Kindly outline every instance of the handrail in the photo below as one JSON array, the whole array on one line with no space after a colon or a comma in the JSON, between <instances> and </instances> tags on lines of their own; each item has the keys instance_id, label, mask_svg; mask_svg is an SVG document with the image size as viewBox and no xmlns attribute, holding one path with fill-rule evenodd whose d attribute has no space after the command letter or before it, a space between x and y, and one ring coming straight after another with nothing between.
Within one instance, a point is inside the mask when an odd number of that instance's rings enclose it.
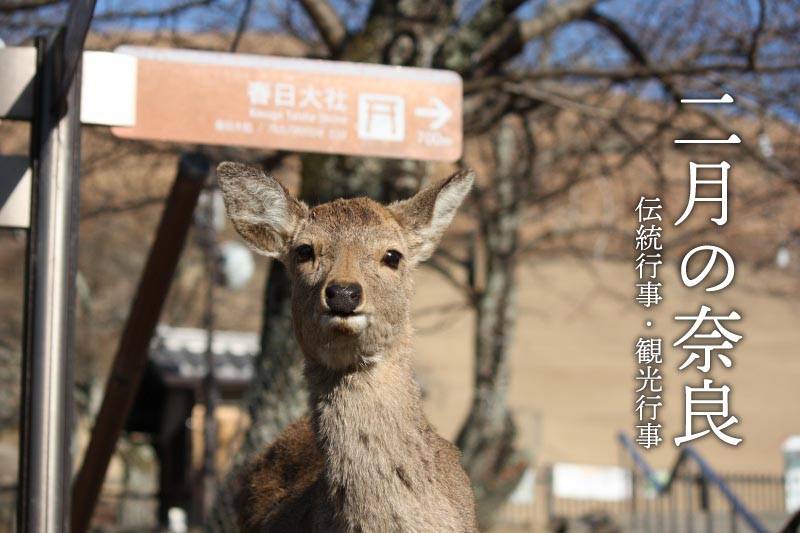
<instances>
[{"instance_id":1,"label":"handrail","mask_svg":"<svg viewBox=\"0 0 800 533\"><path fill-rule=\"evenodd\" d=\"M681 468L686 461L690 460L694 462L700 470L701 475L704 479L717 487L730 504L735 515L739 515L756 533L767 533L767 530L760 521L731 490L728 485L702 457L697 451L690 447L682 447L666 482L659 481L654 471L637 449L630 438L622 432L618 432L618 439L622 445L629 453L635 464L653 486L659 495L669 492Z\"/></svg>"}]
</instances>

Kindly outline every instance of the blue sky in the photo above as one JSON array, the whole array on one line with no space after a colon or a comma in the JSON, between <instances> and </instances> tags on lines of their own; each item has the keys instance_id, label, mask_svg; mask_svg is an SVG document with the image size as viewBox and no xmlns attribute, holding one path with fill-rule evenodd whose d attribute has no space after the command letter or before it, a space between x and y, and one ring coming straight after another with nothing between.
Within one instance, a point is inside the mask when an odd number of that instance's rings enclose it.
<instances>
[{"instance_id":1,"label":"blue sky","mask_svg":"<svg viewBox=\"0 0 800 533\"><path fill-rule=\"evenodd\" d=\"M719 48L718 56L711 54L699 60L712 62L730 51L736 44L714 36L731 29L747 38L757 18L759 0L714 0L699 2L692 0L600 0L598 9L626 27L637 27L640 31L637 37L653 60L662 64L673 63L704 38L706 48ZM629 56L600 29L591 24L577 22L566 26L552 35L549 44L549 64L575 66L578 56L585 66L608 68L627 65ZM159 18L137 18L108 22L97 19L93 22L93 30L108 32L123 30L153 31L159 28L183 31L201 31L209 29L234 31L244 3L240 0L218 0L210 7L200 7L186 11L179 17ZM254 0L250 31L283 31L281 17L288 17L304 32L314 32L295 0ZM103 13L145 11L186 2L188 0L98 0L95 13L101 17ZM331 0L335 7L348 15L346 21L352 30L363 24L370 3L366 1ZM789 0L768 2L771 21L797 20L796 9ZM755 83L762 87L791 89L797 85L798 75L797 71L780 76L762 77ZM31 32L25 32L25 13L14 20L24 28L15 32L5 27L0 28L0 37L12 45ZM517 12L518 18L525 19L534 16L542 7L544 0L529 0ZM785 47L800 48L797 42L777 43L762 48L762 56L768 61L769 57L785 52ZM518 63L535 63L544 43L528 44ZM465 0L463 16L469 18L483 0ZM63 20L64 6L41 11L54 21ZM654 84L642 94L652 97L663 96ZM783 109L780 114L791 115L796 112ZM746 76L739 76L742 82L750 83ZM797 101L800 97L795 93L789 100Z\"/></svg>"}]
</instances>

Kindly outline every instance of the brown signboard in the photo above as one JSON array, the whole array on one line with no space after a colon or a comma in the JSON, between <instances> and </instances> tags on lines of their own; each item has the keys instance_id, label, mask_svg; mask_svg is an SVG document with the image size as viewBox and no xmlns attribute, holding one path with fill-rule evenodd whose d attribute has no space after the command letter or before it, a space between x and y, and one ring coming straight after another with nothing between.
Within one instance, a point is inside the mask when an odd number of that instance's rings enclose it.
<instances>
[{"instance_id":1,"label":"brown signboard","mask_svg":"<svg viewBox=\"0 0 800 533\"><path fill-rule=\"evenodd\" d=\"M354 63L182 50L133 47L121 47L115 52L137 57L136 115L134 127L112 127L113 134L126 138L271 148L300 151L450 161L458 160L462 151L462 79L451 71Z\"/></svg>"}]
</instances>

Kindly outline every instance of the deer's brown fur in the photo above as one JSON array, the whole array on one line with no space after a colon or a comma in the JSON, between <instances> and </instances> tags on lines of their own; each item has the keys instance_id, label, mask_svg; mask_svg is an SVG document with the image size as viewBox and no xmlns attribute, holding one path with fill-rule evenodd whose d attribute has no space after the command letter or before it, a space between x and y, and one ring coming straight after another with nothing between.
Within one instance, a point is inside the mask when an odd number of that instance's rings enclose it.
<instances>
[{"instance_id":1,"label":"deer's brown fur","mask_svg":"<svg viewBox=\"0 0 800 533\"><path fill-rule=\"evenodd\" d=\"M305 372L310 394L310 415L292 425L244 471L237 500L241 528L246 531L467 532L476 530L472 489L460 463L460 452L433 430L422 412L419 387L413 375L410 312L413 267L430 255L474 181L471 172L459 172L447 180L424 189L412 199L385 206L365 198L339 200L311 208L292 198L278 182L247 166L225 162L217 169L229 215L238 231L257 252L284 261L292 279L292 305L294 329L305 358ZM342 314L326 298L326 288L335 283L358 284L362 292L357 308ZM396 266L386 258L390 250L403 256Z\"/></svg>"}]
</instances>

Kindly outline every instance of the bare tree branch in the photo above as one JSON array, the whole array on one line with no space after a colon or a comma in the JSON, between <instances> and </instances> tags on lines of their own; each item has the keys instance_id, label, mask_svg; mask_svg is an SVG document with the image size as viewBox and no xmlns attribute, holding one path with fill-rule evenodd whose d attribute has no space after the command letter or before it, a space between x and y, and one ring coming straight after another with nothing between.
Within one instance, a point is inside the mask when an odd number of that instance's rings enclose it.
<instances>
[{"instance_id":1,"label":"bare tree branch","mask_svg":"<svg viewBox=\"0 0 800 533\"><path fill-rule=\"evenodd\" d=\"M475 55L473 59L473 64L478 67L501 62L516 55L522 48L526 42L542 37L571 21L580 18L596 4L597 0L572 0L572 1L549 7L542 11L537 17L521 22L512 17L491 37Z\"/></svg>"},{"instance_id":2,"label":"bare tree branch","mask_svg":"<svg viewBox=\"0 0 800 533\"><path fill-rule=\"evenodd\" d=\"M758 54L760 37L763 32L766 22L766 4L765 0L759 0L758 3L759 13L757 23L753 31L751 38L750 48L748 52L748 63L751 68L755 68Z\"/></svg>"},{"instance_id":3,"label":"bare tree branch","mask_svg":"<svg viewBox=\"0 0 800 533\"><path fill-rule=\"evenodd\" d=\"M614 37L635 62L645 68L649 68L651 63L646 53L642 47L637 41L620 23L592 8L583 16L584 20L594 23L601 27ZM675 101L679 101L681 96L671 81L665 77L657 77L668 93L672 96Z\"/></svg>"},{"instance_id":4,"label":"bare tree branch","mask_svg":"<svg viewBox=\"0 0 800 533\"><path fill-rule=\"evenodd\" d=\"M136 19L159 18L173 16L194 8L205 7L215 3L216 0L186 0L186 1L178 3L159 9L144 9L125 11L127 10L111 10L96 14L93 18L97 20Z\"/></svg>"},{"instance_id":5,"label":"bare tree branch","mask_svg":"<svg viewBox=\"0 0 800 533\"><path fill-rule=\"evenodd\" d=\"M147 207L164 202L166 197L161 194L156 196L150 196L128 201L124 203L116 205L106 205L81 213L80 217L81 221L92 219L103 215L118 214L123 212L141 209Z\"/></svg>"},{"instance_id":6,"label":"bare tree branch","mask_svg":"<svg viewBox=\"0 0 800 533\"><path fill-rule=\"evenodd\" d=\"M244 0L244 6L238 22L236 30L229 49L230 52L236 52L239 46L242 37L249 23L253 2L252 0Z\"/></svg>"},{"instance_id":7,"label":"bare tree branch","mask_svg":"<svg viewBox=\"0 0 800 533\"><path fill-rule=\"evenodd\" d=\"M655 66L648 67L636 66L614 69L592 68L559 68L528 72L520 72L486 77L482 79L466 82L463 91L467 94L495 88L507 82L530 80L555 80L569 78L580 78L592 80L599 80L603 79L621 82L673 76L694 76L725 72L728 73L777 74L800 70L800 63L792 63L781 65L757 65L754 69L743 63L719 63L699 64L693 64L667 66L663 67Z\"/></svg>"},{"instance_id":8,"label":"bare tree branch","mask_svg":"<svg viewBox=\"0 0 800 533\"><path fill-rule=\"evenodd\" d=\"M441 258L434 256L424 263L425 266L440 274L450 285L464 295L467 300L470 301L474 298L474 292L470 286L459 279L452 270L445 265Z\"/></svg>"},{"instance_id":9,"label":"bare tree branch","mask_svg":"<svg viewBox=\"0 0 800 533\"><path fill-rule=\"evenodd\" d=\"M512 94L529 98L562 108L576 110L584 114L589 116L606 120L612 119L615 115L614 110L591 105L570 96L564 93L553 92L537 87L532 84L512 83L507 83L502 86L504 90Z\"/></svg>"},{"instance_id":10,"label":"bare tree branch","mask_svg":"<svg viewBox=\"0 0 800 533\"><path fill-rule=\"evenodd\" d=\"M487 38L503 26L513 12L524 3L524 0L485 0L483 4L469 21L448 36L438 50L434 59L434 65L462 72L466 71L473 63L472 56L485 42Z\"/></svg>"},{"instance_id":11,"label":"bare tree branch","mask_svg":"<svg viewBox=\"0 0 800 533\"><path fill-rule=\"evenodd\" d=\"M347 30L335 9L329 4L327 0L298 0L305 11L316 27L327 47L331 55L335 56L340 49L347 35Z\"/></svg>"},{"instance_id":12,"label":"bare tree branch","mask_svg":"<svg viewBox=\"0 0 800 533\"><path fill-rule=\"evenodd\" d=\"M63 0L29 0L27 1L0 2L0 13L10 13L34 10L44 7L55 5L63 3Z\"/></svg>"},{"instance_id":13,"label":"bare tree branch","mask_svg":"<svg viewBox=\"0 0 800 533\"><path fill-rule=\"evenodd\" d=\"M532 19L524 21L520 23L519 30L523 43L543 36L571 21L579 18L596 4L598 0L573 0L573 1L550 7L545 10L538 16Z\"/></svg>"}]
</instances>

